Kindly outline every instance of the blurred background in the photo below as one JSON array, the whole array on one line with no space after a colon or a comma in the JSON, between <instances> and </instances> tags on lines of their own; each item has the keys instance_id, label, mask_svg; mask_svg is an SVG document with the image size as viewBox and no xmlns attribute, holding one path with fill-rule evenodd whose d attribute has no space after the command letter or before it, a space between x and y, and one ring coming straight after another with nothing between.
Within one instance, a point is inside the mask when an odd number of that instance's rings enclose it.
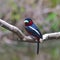
<instances>
[{"instance_id":1,"label":"blurred background","mask_svg":"<svg viewBox=\"0 0 60 60\"><path fill-rule=\"evenodd\" d=\"M9 23L17 27L23 31L23 34L24 32L27 36L28 35L25 30L24 28L24 24L23 22L26 17L30 17L38 27L41 31L43 35L44 34L47 33L56 32L60 31L60 0L0 0L0 18ZM40 44L40 52L38 56L36 53L36 43L21 42L19 41L17 36L15 34L8 30L4 28L3 29L0 25L0 60L60 60L60 41L58 40L52 40L44 41L44 42Z\"/></svg>"}]
</instances>

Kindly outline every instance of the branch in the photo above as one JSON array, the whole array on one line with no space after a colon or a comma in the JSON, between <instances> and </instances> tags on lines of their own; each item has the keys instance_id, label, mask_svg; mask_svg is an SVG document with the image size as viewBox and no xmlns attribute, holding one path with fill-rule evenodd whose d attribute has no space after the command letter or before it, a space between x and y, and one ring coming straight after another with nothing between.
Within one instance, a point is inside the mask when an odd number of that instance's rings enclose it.
<instances>
[{"instance_id":1,"label":"branch","mask_svg":"<svg viewBox=\"0 0 60 60\"><path fill-rule=\"evenodd\" d=\"M5 28L16 34L20 39L20 41L25 42L37 42L35 39L35 38L30 37L32 36L27 36L18 28L17 27L10 24L6 22L1 19L0 20L0 26ZM45 40L46 40L59 39L60 39L60 32L54 32L56 33L51 33L45 34L43 35L43 39L40 39L40 43L41 42Z\"/></svg>"},{"instance_id":2,"label":"branch","mask_svg":"<svg viewBox=\"0 0 60 60\"><path fill-rule=\"evenodd\" d=\"M13 32L18 35L18 37L22 39L24 37L26 36L21 32L23 31L20 30L16 27L6 22L1 19L0 20L0 26L5 28Z\"/></svg>"}]
</instances>

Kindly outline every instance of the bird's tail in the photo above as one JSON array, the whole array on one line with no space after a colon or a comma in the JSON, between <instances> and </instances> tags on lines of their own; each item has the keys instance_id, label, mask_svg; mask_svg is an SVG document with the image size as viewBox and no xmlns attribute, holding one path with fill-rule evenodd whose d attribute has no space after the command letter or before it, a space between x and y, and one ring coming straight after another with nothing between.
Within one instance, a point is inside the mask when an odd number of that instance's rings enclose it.
<instances>
[{"instance_id":1,"label":"bird's tail","mask_svg":"<svg viewBox=\"0 0 60 60\"><path fill-rule=\"evenodd\" d=\"M37 42L37 54L39 54L39 39Z\"/></svg>"}]
</instances>

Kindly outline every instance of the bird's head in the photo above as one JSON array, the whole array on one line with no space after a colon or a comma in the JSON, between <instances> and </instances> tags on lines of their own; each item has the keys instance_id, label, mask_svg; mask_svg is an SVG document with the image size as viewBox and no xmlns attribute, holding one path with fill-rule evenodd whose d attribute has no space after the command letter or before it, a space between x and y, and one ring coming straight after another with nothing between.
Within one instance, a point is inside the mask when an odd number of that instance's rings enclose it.
<instances>
[{"instance_id":1,"label":"bird's head","mask_svg":"<svg viewBox=\"0 0 60 60\"><path fill-rule=\"evenodd\" d=\"M33 23L32 19L28 18L27 18L24 20L25 26L29 26L33 24Z\"/></svg>"}]
</instances>

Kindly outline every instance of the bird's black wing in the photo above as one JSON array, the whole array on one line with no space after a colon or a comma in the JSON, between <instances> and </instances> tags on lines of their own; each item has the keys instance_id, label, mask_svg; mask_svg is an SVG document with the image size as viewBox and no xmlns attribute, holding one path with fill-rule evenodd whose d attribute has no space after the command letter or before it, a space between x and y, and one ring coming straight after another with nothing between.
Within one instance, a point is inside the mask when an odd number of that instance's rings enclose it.
<instances>
[{"instance_id":1,"label":"bird's black wing","mask_svg":"<svg viewBox=\"0 0 60 60\"><path fill-rule=\"evenodd\" d=\"M42 34L38 28L35 24L31 25L40 33L40 38L44 38L42 36Z\"/></svg>"}]
</instances>

